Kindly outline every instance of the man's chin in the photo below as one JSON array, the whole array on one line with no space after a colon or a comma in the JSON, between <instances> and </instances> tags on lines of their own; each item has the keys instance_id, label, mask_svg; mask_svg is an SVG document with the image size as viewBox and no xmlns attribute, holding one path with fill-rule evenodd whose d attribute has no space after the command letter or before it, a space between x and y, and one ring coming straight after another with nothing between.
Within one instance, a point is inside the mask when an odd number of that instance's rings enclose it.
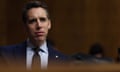
<instances>
[{"instance_id":1,"label":"man's chin","mask_svg":"<svg viewBox=\"0 0 120 72\"><path fill-rule=\"evenodd\" d=\"M38 41L45 41L46 38L44 37L36 37L35 40Z\"/></svg>"}]
</instances>

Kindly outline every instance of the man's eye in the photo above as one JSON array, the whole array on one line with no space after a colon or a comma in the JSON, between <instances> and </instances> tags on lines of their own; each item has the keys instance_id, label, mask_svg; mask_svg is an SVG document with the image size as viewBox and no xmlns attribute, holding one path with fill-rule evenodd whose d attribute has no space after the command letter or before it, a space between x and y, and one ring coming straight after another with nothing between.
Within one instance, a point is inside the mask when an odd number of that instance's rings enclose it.
<instances>
[{"instance_id":1,"label":"man's eye","mask_svg":"<svg viewBox=\"0 0 120 72\"><path fill-rule=\"evenodd\" d=\"M28 21L30 24L36 22L38 20L36 19L31 19Z\"/></svg>"},{"instance_id":2,"label":"man's eye","mask_svg":"<svg viewBox=\"0 0 120 72\"><path fill-rule=\"evenodd\" d=\"M43 17L41 17L40 20L41 22L45 22L47 19Z\"/></svg>"}]
</instances>

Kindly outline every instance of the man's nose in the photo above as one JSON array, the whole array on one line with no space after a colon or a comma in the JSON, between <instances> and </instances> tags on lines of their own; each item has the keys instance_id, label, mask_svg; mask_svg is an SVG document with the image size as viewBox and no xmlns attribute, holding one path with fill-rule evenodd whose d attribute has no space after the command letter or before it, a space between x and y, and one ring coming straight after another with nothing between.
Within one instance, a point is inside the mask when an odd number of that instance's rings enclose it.
<instances>
[{"instance_id":1,"label":"man's nose","mask_svg":"<svg viewBox=\"0 0 120 72\"><path fill-rule=\"evenodd\" d=\"M36 28L39 29L41 28L41 23L39 19L37 19Z\"/></svg>"}]
</instances>

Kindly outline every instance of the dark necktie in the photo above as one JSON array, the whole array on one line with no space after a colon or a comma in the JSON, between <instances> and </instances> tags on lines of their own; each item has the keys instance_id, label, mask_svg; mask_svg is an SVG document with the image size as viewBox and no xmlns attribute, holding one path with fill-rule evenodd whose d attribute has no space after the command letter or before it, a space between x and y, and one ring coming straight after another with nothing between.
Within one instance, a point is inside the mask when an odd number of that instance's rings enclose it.
<instances>
[{"instance_id":1,"label":"dark necktie","mask_svg":"<svg viewBox=\"0 0 120 72\"><path fill-rule=\"evenodd\" d=\"M38 48L33 48L34 53L32 61L32 68L40 68L41 66L41 59L39 53L40 49Z\"/></svg>"}]
</instances>

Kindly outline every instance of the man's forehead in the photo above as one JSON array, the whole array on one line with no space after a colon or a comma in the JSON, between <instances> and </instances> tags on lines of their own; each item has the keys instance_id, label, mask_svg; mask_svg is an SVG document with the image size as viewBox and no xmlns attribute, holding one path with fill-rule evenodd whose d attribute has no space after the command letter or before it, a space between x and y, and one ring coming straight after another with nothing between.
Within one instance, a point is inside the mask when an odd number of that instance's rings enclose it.
<instances>
[{"instance_id":1,"label":"man's forehead","mask_svg":"<svg viewBox=\"0 0 120 72\"><path fill-rule=\"evenodd\" d=\"M28 10L27 14L29 17L38 16L47 17L47 13L45 9L40 7L36 8L32 8L29 10Z\"/></svg>"}]
</instances>

